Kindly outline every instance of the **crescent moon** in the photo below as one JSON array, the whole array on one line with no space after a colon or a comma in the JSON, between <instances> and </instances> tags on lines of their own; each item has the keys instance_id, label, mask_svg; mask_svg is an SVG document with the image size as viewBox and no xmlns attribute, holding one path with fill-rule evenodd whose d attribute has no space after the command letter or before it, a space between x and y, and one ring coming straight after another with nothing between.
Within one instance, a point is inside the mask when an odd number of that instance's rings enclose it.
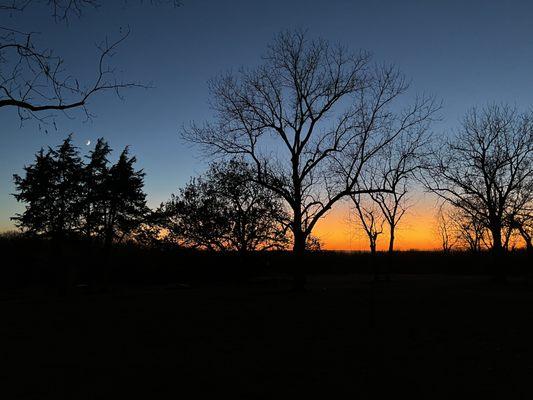
<instances>
[{"instance_id":1,"label":"crescent moon","mask_svg":"<svg viewBox=\"0 0 533 400\"><path fill-rule=\"evenodd\" d=\"M88 147L91 143L91 140L87 140L86 144Z\"/></svg>"}]
</instances>

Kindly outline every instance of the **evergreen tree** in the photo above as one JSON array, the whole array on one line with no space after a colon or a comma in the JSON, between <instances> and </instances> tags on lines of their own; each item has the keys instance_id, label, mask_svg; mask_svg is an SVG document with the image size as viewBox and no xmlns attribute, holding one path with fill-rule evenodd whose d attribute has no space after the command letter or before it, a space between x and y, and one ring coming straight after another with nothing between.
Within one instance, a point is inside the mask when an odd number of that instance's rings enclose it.
<instances>
[{"instance_id":1,"label":"evergreen tree","mask_svg":"<svg viewBox=\"0 0 533 400\"><path fill-rule=\"evenodd\" d=\"M87 158L89 161L85 168L84 179L85 198L84 217L84 232L87 237L101 237L104 231L106 212L109 194L109 162L108 157L111 152L111 149L106 141L101 137L97 142L94 149Z\"/></svg>"},{"instance_id":2,"label":"evergreen tree","mask_svg":"<svg viewBox=\"0 0 533 400\"><path fill-rule=\"evenodd\" d=\"M145 173L141 170L135 171L134 166L137 157L128 157L128 148L126 147L122 152L117 162L110 168L105 191L104 192L107 206L105 210L104 241L108 247L113 241L122 239L131 233L143 223L149 210L146 205L146 195L143 191Z\"/></svg>"},{"instance_id":3,"label":"evergreen tree","mask_svg":"<svg viewBox=\"0 0 533 400\"><path fill-rule=\"evenodd\" d=\"M54 175L55 179L51 184L57 203L55 219L57 225L55 230L60 238L69 235L79 233L81 225L80 217L83 206L83 177L84 167L83 162L79 154L79 149L72 144L72 135L69 135L64 141L56 150L52 150L52 154L54 158Z\"/></svg>"},{"instance_id":4,"label":"evergreen tree","mask_svg":"<svg viewBox=\"0 0 533 400\"><path fill-rule=\"evenodd\" d=\"M80 226L80 214L83 202L82 191L83 163L79 155L78 149L73 145L71 135L62 144L55 149L49 148L46 154L43 149L36 155L35 163L24 168L26 174L24 178L16 174L14 176L15 185L18 193L14 195L17 200L26 203L26 209L23 214L18 214L13 218L18 226L27 232L59 239L76 234Z\"/></svg>"},{"instance_id":5,"label":"evergreen tree","mask_svg":"<svg viewBox=\"0 0 533 400\"><path fill-rule=\"evenodd\" d=\"M27 233L36 234L51 235L54 230L54 225L50 217L54 212L52 211L55 206L55 199L50 184L54 179L54 169L53 165L54 161L50 149L46 152L42 148L35 156L35 163L24 167L25 174L24 178L16 174L13 175L14 180L17 192L14 196L18 201L26 203L25 211L21 214L17 214L12 218L17 226Z\"/></svg>"},{"instance_id":6,"label":"evergreen tree","mask_svg":"<svg viewBox=\"0 0 533 400\"><path fill-rule=\"evenodd\" d=\"M136 157L129 157L127 147L121 154L117 162L110 167L108 157L111 152L109 145L104 139L98 139L94 150L89 153L87 165L80 157L78 149L73 144L71 135L56 149L41 150L37 153L34 163L24 167L25 176L13 175L17 193L13 195L17 200L27 204L24 212L13 217L18 227L28 233L60 239L82 234L87 237L96 238L108 246L130 234L142 224L147 214L146 196L143 190L145 173L134 169Z\"/></svg>"}]
</instances>

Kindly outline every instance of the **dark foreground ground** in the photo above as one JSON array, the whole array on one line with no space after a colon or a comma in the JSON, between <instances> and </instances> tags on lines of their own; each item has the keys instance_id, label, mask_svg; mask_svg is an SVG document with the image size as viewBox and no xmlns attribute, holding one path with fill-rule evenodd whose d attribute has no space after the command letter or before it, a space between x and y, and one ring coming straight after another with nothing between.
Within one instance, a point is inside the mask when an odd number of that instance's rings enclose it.
<instances>
[{"instance_id":1,"label":"dark foreground ground","mask_svg":"<svg viewBox=\"0 0 533 400\"><path fill-rule=\"evenodd\" d=\"M63 296L8 296L0 299L0 353L3 370L0 374L0 389L5 399L52 399L64 397L74 399L127 398L133 395L149 398L187 398L228 395L245 399L315 396L334 398L349 394L362 398L398 397L404 394L420 395L427 399L448 399L458 395L490 395L508 399L533 396L533 284L513 278L506 284L494 284L486 277L454 277L438 275L396 275L391 282L372 283L368 275L312 276L307 293L290 293L288 281L257 278L246 284L177 285L113 290L108 293L73 293Z\"/></svg>"}]
</instances>

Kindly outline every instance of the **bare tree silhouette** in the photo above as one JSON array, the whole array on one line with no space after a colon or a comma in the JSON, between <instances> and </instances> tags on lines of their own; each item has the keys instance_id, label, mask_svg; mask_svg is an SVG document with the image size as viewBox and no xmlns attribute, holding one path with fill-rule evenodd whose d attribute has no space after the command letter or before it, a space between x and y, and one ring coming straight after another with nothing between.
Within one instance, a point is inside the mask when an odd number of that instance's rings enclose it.
<instances>
[{"instance_id":1,"label":"bare tree silhouette","mask_svg":"<svg viewBox=\"0 0 533 400\"><path fill-rule=\"evenodd\" d=\"M5 0L0 3L0 10L15 12L22 12L31 7L37 6L41 5L50 9L52 16L56 21L61 20L67 20L72 16L80 17L84 8L90 7L95 8L99 7L100 2L96 0Z\"/></svg>"},{"instance_id":2,"label":"bare tree silhouette","mask_svg":"<svg viewBox=\"0 0 533 400\"><path fill-rule=\"evenodd\" d=\"M226 74L211 81L212 106L216 114L216 122L184 128L183 136L186 140L201 144L208 153L227 156L238 154L248 158L254 169L254 180L275 192L285 200L291 212L290 227L294 241L293 250L296 255L305 252L307 239L318 221L341 199L351 194L385 190L381 188L363 188L359 186L360 175L367 163L385 146L407 130L426 128L438 107L430 96L417 98L413 104L400 112L392 104L406 92L409 85L394 66L373 66L369 52L352 53L341 46L334 46L323 40L309 40L302 32L283 32L269 46L262 65L253 69L242 69L236 74Z\"/></svg>"},{"instance_id":3,"label":"bare tree silhouette","mask_svg":"<svg viewBox=\"0 0 533 400\"><path fill-rule=\"evenodd\" d=\"M87 107L88 101L97 93L105 91L114 91L120 98L122 89L134 87L148 87L144 84L120 80L116 77L115 70L109 65L109 61L117 48L129 35L129 29L115 42L104 41L98 47L100 54L97 64L95 77L93 82L85 85L80 84L78 80L67 73L64 68L64 60L60 57L55 55L51 49L40 49L34 42L34 32L26 33L11 29L0 27L0 108L7 107L13 107L17 109L19 117L23 120L33 117L43 121L49 114L42 117L36 114L45 111L65 111L76 108L83 109L87 117L91 116Z\"/></svg>"},{"instance_id":4,"label":"bare tree silhouette","mask_svg":"<svg viewBox=\"0 0 533 400\"><path fill-rule=\"evenodd\" d=\"M473 252L478 252L485 248L491 247L489 243L488 244L487 230L483 223L480 220L473 218L461 209L456 208L449 214L453 224L456 238L456 242L458 246L465 248Z\"/></svg>"},{"instance_id":5,"label":"bare tree silhouette","mask_svg":"<svg viewBox=\"0 0 533 400\"><path fill-rule=\"evenodd\" d=\"M389 253L394 252L394 247L397 227L407 211L412 205L408 195L417 172L422 169L429 141L427 129L404 132L378 152L367 169L361 180L365 188L371 189L373 187L387 189L383 191L369 191L369 198L376 203L380 210L386 223L389 238L388 249Z\"/></svg>"},{"instance_id":6,"label":"bare tree silhouette","mask_svg":"<svg viewBox=\"0 0 533 400\"><path fill-rule=\"evenodd\" d=\"M533 197L533 116L531 112L521 114L514 108L508 106L492 105L479 110L474 108L469 111L463 119L461 128L452 139L448 140L436 151L425 178L426 187L457 208L472 221L480 222L489 231L492 250L499 254L504 248L510 231L505 232L505 228L510 226L509 221L514 220L514 216L529 211Z\"/></svg>"},{"instance_id":7,"label":"bare tree silhouette","mask_svg":"<svg viewBox=\"0 0 533 400\"><path fill-rule=\"evenodd\" d=\"M38 44L39 33L33 32L24 32L18 29L0 25L0 108L7 107L16 108L21 121L30 118L35 118L42 122L52 116L49 112L65 112L72 109L83 109L87 118L92 117L87 107L90 99L100 92L114 91L120 99L122 90L135 87L147 88L151 85L121 79L117 76L116 69L110 65L110 61L117 49L129 36L129 28L120 30L120 37L115 40L104 39L97 46L99 55L95 63L95 73L92 82L82 83L65 69L65 61L63 57L56 55L50 46ZM72 16L80 17L85 8L98 8L102 2L95 0L10 0L0 2L0 12L22 12L29 7L39 6L48 7L51 11L53 19L58 22L68 22ZM175 1L154 0L150 3L167 3L178 7L181 2Z\"/></svg>"},{"instance_id":8,"label":"bare tree silhouette","mask_svg":"<svg viewBox=\"0 0 533 400\"><path fill-rule=\"evenodd\" d=\"M457 239L456 235L454 231L453 222L450 216L450 214L443 203L438 208L435 217L435 230L440 242L441 248L443 252L449 252L453 248L456 243Z\"/></svg>"},{"instance_id":9,"label":"bare tree silhouette","mask_svg":"<svg viewBox=\"0 0 533 400\"><path fill-rule=\"evenodd\" d=\"M102 6L103 2L99 0L3 0L0 4L0 11L22 12L26 10L27 8L40 5L49 8L52 17L57 21L68 21L72 16L77 17L81 17L83 10L87 8L98 8ZM168 4L178 8L182 3L180 0L150 0L149 3L157 5L162 4ZM144 2L140 0L140 4Z\"/></svg>"},{"instance_id":10,"label":"bare tree silhouette","mask_svg":"<svg viewBox=\"0 0 533 400\"><path fill-rule=\"evenodd\" d=\"M364 197L360 194L355 194L350 196L354 205L354 209L357 215L357 221L359 226L361 227L368 239L370 250L372 255L376 255L378 237L384 232L384 227L386 220L379 206L369 197Z\"/></svg>"}]
</instances>

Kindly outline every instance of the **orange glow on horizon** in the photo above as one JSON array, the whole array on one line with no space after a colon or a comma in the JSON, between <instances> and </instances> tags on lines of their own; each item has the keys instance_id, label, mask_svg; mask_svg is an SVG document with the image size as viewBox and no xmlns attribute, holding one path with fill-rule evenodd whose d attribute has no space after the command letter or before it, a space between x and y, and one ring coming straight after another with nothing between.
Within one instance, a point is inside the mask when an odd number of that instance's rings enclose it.
<instances>
[{"instance_id":1,"label":"orange glow on horizon","mask_svg":"<svg viewBox=\"0 0 533 400\"><path fill-rule=\"evenodd\" d=\"M395 250L432 250L439 249L440 245L435 230L435 211L434 202L423 199L407 211L398 226L395 237ZM363 231L356 228L356 223L350 220L350 206L345 202L332 209L328 215L318 222L313 234L321 239L326 250L369 250L368 239ZM389 241L386 229L378 238L378 250L387 250Z\"/></svg>"}]
</instances>

